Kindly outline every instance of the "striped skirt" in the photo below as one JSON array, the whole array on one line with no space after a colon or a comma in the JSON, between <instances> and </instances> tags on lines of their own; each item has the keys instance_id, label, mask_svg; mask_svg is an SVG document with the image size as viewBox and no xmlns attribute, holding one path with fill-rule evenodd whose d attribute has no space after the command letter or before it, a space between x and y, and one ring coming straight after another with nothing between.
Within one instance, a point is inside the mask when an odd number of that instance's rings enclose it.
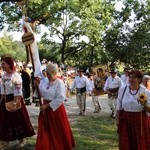
<instances>
[{"instance_id":1,"label":"striped skirt","mask_svg":"<svg viewBox=\"0 0 150 150\"><path fill-rule=\"evenodd\" d=\"M146 112L127 112L123 111L121 118L121 120L119 120L119 150L150 150L150 118L147 114L146 116Z\"/></svg>"}]
</instances>

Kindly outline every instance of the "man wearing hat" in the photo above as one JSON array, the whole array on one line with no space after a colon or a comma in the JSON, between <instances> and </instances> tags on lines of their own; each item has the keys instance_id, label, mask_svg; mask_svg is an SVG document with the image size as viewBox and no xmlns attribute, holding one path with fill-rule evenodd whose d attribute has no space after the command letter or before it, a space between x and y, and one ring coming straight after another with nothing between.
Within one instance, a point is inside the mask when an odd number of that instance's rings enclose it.
<instances>
[{"instance_id":1,"label":"man wearing hat","mask_svg":"<svg viewBox=\"0 0 150 150\"><path fill-rule=\"evenodd\" d=\"M70 91L71 89L71 93L74 89L75 87L76 89L76 98L77 104L79 108L79 115L85 115L86 105L86 92L87 90L90 94L92 90L92 89L90 85L90 83L88 79L84 74L84 72L82 68L80 68L77 70L78 74L75 78L72 85Z\"/></svg>"},{"instance_id":2,"label":"man wearing hat","mask_svg":"<svg viewBox=\"0 0 150 150\"><path fill-rule=\"evenodd\" d=\"M121 76L122 81L124 85L128 85L129 83L129 79L128 74L130 70L129 68L125 67L124 70L124 72Z\"/></svg>"},{"instance_id":3,"label":"man wearing hat","mask_svg":"<svg viewBox=\"0 0 150 150\"><path fill-rule=\"evenodd\" d=\"M109 71L110 75L107 79L106 81L103 89L105 90L103 91L106 91L108 95L108 101L110 108L112 111L111 115L110 116L110 117L115 118L116 116L116 102L118 94L119 87L120 88L123 84L123 83L120 77L118 76L117 75L117 69L111 69L110 73Z\"/></svg>"}]
</instances>

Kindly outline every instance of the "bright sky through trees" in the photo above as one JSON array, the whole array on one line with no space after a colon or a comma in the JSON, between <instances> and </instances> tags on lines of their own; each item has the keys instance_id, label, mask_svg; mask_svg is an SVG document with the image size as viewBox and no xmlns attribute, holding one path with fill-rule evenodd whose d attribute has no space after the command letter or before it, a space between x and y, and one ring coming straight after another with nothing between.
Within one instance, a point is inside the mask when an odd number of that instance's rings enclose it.
<instances>
[{"instance_id":1,"label":"bright sky through trees","mask_svg":"<svg viewBox=\"0 0 150 150\"><path fill-rule=\"evenodd\" d=\"M12 35L13 39L18 41L22 41L21 40L23 34L23 31L18 32L16 31L12 32L14 31L9 32L10 35ZM44 33L44 32L48 32L47 28L43 25L41 25L41 30L42 28L41 32L42 31L40 34L35 35L36 41L40 41L41 37ZM115 6L116 10L121 11L121 9L123 6L121 1L118 2L117 1ZM0 32L0 37L4 36L4 32L6 32L8 27L8 25L6 25L4 29ZM54 38L57 42L57 39L59 43L59 39L58 39L54 37ZM87 41L86 37L85 40Z\"/></svg>"}]
</instances>

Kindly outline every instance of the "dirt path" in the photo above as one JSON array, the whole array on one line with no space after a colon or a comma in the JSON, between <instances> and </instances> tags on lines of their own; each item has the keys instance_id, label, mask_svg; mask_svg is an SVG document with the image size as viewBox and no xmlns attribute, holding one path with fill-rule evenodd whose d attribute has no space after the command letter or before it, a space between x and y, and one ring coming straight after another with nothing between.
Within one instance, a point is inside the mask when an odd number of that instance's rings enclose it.
<instances>
[{"instance_id":1,"label":"dirt path","mask_svg":"<svg viewBox=\"0 0 150 150\"><path fill-rule=\"evenodd\" d=\"M94 107L92 102L92 98L89 96L87 96L86 107L86 116L109 116L111 112L109 108L108 103L107 95L103 95L99 97L100 103L101 101L102 108L100 112L98 113L93 113ZM73 95L74 96L70 96L68 101L66 102L68 103L65 103L66 110L69 117L70 119L72 115L73 116L74 116L78 115L79 111L79 109L77 105L75 96ZM35 104L30 105L32 106L27 106L28 111L32 122L36 127L37 124L38 117L39 111L39 107L35 107Z\"/></svg>"},{"instance_id":2,"label":"dirt path","mask_svg":"<svg viewBox=\"0 0 150 150\"><path fill-rule=\"evenodd\" d=\"M102 110L98 113L93 113L94 107L92 102L92 98L91 96L87 96L86 107L86 116L88 116L99 115L97 116L105 115L109 114L109 107L107 101L107 95L103 95L99 97L99 100L102 106ZM66 105L67 114L70 115L78 115L79 111L79 109L77 105L75 96L71 96L73 97L70 97Z\"/></svg>"}]
</instances>

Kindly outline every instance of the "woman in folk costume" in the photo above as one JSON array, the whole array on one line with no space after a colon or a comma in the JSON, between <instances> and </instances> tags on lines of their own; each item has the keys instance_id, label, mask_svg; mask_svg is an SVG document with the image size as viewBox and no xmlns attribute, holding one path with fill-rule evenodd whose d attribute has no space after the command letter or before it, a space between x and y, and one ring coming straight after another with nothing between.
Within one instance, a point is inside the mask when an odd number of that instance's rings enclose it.
<instances>
[{"instance_id":1,"label":"woman in folk costume","mask_svg":"<svg viewBox=\"0 0 150 150\"><path fill-rule=\"evenodd\" d=\"M150 89L150 76L148 75L144 75L142 82L143 86L145 86L149 91Z\"/></svg>"},{"instance_id":2,"label":"woman in folk costume","mask_svg":"<svg viewBox=\"0 0 150 150\"><path fill-rule=\"evenodd\" d=\"M118 112L117 117L117 121L119 137L119 149L122 150L150 150L150 91L146 89L142 84L141 86L142 78L142 74L140 71L136 70L131 70L129 73L129 85L125 86L122 86L119 90L119 92L117 102L117 108Z\"/></svg>"},{"instance_id":3,"label":"woman in folk costume","mask_svg":"<svg viewBox=\"0 0 150 150\"><path fill-rule=\"evenodd\" d=\"M27 137L33 136L35 134L31 123L29 117L28 113L23 100L22 95L22 80L20 74L15 71L14 62L12 58L10 57L2 57L1 60L1 65L4 72L2 76L1 89L2 98L2 102L0 106L0 141L3 141L3 147L7 146L10 144L8 142L10 141L19 140L19 144L18 147L20 147L24 146L25 143L24 138ZM21 102L21 108L17 110L14 109L10 111L7 110L5 106L5 103L13 100L18 100L18 98Z\"/></svg>"},{"instance_id":4,"label":"woman in folk costume","mask_svg":"<svg viewBox=\"0 0 150 150\"><path fill-rule=\"evenodd\" d=\"M75 147L75 143L70 126L67 116L65 108L63 102L65 100L66 96L65 86L63 80L59 79L57 76L58 66L55 64L49 64L46 66L47 78L48 76L48 81L44 82L40 82L40 84L38 80L35 80L35 85L39 85L39 89L42 97L43 97L43 104L40 108L41 111L39 115L38 130L38 134L36 144L36 150L71 150Z\"/></svg>"}]
</instances>

